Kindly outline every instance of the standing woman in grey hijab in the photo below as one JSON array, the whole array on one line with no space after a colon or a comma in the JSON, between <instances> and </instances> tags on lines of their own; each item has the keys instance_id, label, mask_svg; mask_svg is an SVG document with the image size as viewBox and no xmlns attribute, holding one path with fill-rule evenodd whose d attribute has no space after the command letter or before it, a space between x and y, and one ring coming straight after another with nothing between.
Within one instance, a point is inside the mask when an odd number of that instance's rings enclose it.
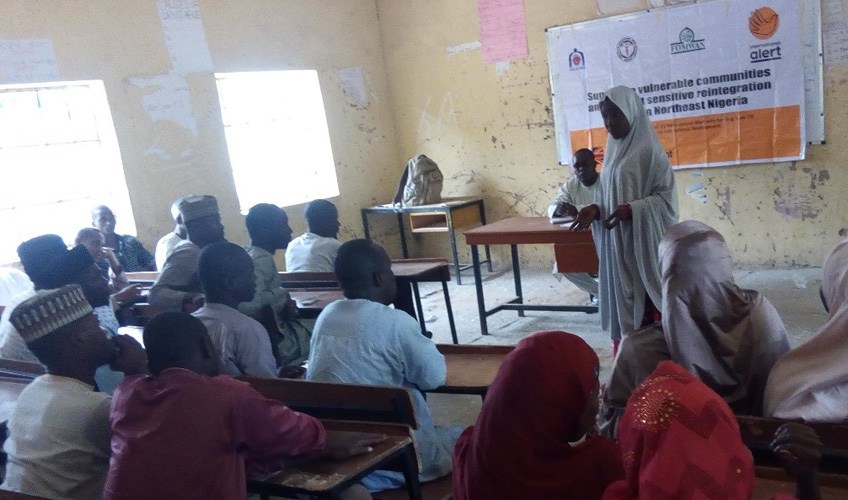
<instances>
[{"instance_id":1,"label":"standing woman in grey hijab","mask_svg":"<svg viewBox=\"0 0 848 500\"><path fill-rule=\"evenodd\" d=\"M658 254L658 245L666 229L678 221L678 203L674 177L668 157L660 142L636 91L623 85L608 90L600 107L608 137L595 204L582 208L571 229L592 228L599 259L599 292L602 327L610 333L615 353L622 337L658 319L663 303Z\"/></svg>"}]
</instances>

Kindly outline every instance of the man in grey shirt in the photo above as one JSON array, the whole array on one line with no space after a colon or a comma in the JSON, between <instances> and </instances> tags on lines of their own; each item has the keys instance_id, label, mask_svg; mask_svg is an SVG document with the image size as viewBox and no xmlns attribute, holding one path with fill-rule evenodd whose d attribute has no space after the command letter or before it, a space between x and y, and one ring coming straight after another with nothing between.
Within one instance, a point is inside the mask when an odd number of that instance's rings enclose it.
<instances>
[{"instance_id":1,"label":"man in grey shirt","mask_svg":"<svg viewBox=\"0 0 848 500\"><path fill-rule=\"evenodd\" d=\"M221 222L217 202L213 196L205 195L191 195L183 198L178 206L188 235L186 239L175 246L171 255L167 258L158 278L150 290L148 300L150 305L162 310L181 311L191 304L199 304L203 297L197 272L197 264L200 251L209 244L225 241L224 228Z\"/></svg>"}]
</instances>

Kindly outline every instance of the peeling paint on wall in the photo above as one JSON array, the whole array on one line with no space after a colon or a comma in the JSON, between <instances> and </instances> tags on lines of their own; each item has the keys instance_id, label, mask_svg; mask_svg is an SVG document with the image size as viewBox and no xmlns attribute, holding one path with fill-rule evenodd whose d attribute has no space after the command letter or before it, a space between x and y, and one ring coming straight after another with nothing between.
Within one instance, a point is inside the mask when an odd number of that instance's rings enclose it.
<instances>
[{"instance_id":1,"label":"peeling paint on wall","mask_svg":"<svg viewBox=\"0 0 848 500\"><path fill-rule=\"evenodd\" d=\"M509 70L511 64L510 61L500 61L495 64L496 73L497 75L501 75L508 70Z\"/></svg>"},{"instance_id":2,"label":"peeling paint on wall","mask_svg":"<svg viewBox=\"0 0 848 500\"><path fill-rule=\"evenodd\" d=\"M340 87L348 101L364 109L368 109L372 100L376 100L376 94L370 90L370 86L363 68L359 67L347 67L339 70Z\"/></svg>"},{"instance_id":3,"label":"peeling paint on wall","mask_svg":"<svg viewBox=\"0 0 848 500\"><path fill-rule=\"evenodd\" d=\"M817 218L821 211L821 200L814 200L812 195L808 193L797 193L795 187L790 185L783 189L777 187L774 191L774 207L777 212L792 218L804 220Z\"/></svg>"},{"instance_id":4,"label":"peeling paint on wall","mask_svg":"<svg viewBox=\"0 0 848 500\"><path fill-rule=\"evenodd\" d=\"M474 41L447 47L446 50L448 55L452 55L460 53L467 52L479 49L483 46L480 41Z\"/></svg>"},{"instance_id":5,"label":"peeling paint on wall","mask_svg":"<svg viewBox=\"0 0 848 500\"><path fill-rule=\"evenodd\" d=\"M167 74L148 77L132 77L127 80L131 85L143 89L153 89L142 97L142 104L146 112L152 121L165 121L174 123L190 131L196 137L198 133L197 123L193 114L190 91L184 75L172 72Z\"/></svg>"},{"instance_id":6,"label":"peeling paint on wall","mask_svg":"<svg viewBox=\"0 0 848 500\"><path fill-rule=\"evenodd\" d=\"M723 189L717 189L717 197L718 201L717 205L723 217L724 217L732 223L731 216L731 208L730 189L731 188L727 187Z\"/></svg>"}]
</instances>

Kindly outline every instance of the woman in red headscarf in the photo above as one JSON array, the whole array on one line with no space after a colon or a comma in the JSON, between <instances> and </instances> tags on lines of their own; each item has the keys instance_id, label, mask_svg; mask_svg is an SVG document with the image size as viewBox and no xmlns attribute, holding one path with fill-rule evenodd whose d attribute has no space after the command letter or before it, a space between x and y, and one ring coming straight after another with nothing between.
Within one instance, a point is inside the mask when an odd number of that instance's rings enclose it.
<instances>
[{"instance_id":1,"label":"woman in red headscarf","mask_svg":"<svg viewBox=\"0 0 848 500\"><path fill-rule=\"evenodd\" d=\"M623 454L626 478L611 485L604 494L603 500L688 500L696 498L731 500L750 500L754 490L754 469L752 455L742 442L736 419L725 401L690 373L672 361L662 361L657 368L632 394L619 426L619 441ZM797 423L783 424L776 434L771 447L784 462L787 471L797 479L796 494L799 500L815 500L820 498L816 478L816 469L822 446L813 429ZM773 500L793 500L789 495L779 495Z\"/></svg>"},{"instance_id":2,"label":"woman in red headscarf","mask_svg":"<svg viewBox=\"0 0 848 500\"><path fill-rule=\"evenodd\" d=\"M575 335L555 331L539 333L521 341L505 359L489 389L476 425L466 429L457 442L453 458L454 496L456 500L568 500L599 500L608 484L623 477L620 449L608 438L587 435L593 429L598 409L598 359L591 347Z\"/></svg>"}]
</instances>

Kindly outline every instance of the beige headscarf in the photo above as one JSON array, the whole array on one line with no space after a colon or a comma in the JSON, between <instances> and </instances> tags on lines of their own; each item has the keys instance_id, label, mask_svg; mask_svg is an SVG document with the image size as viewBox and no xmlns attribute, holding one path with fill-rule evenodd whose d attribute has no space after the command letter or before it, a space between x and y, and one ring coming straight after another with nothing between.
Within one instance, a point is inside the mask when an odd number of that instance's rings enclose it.
<instances>
[{"instance_id":1,"label":"beige headscarf","mask_svg":"<svg viewBox=\"0 0 848 500\"><path fill-rule=\"evenodd\" d=\"M660 245L659 251L663 274L663 330L672 359L697 377L726 400L735 411L750 414L761 414L763 395L770 370L779 357L789 350L788 335L781 318L770 302L756 291L739 289L733 278L732 257L723 237L714 229L697 221L686 221L670 228Z\"/></svg>"},{"instance_id":2,"label":"beige headscarf","mask_svg":"<svg viewBox=\"0 0 848 500\"><path fill-rule=\"evenodd\" d=\"M823 270L821 292L830 314L828 322L823 326L814 338L783 356L774 367L769 378L765 398L765 414L781 418L802 418L807 421L840 422L848 419L848 238L839 243L827 258Z\"/></svg>"},{"instance_id":3,"label":"beige headscarf","mask_svg":"<svg viewBox=\"0 0 848 500\"><path fill-rule=\"evenodd\" d=\"M659 255L662 271L663 304L662 323L646 327L624 338L604 400L608 415L602 415L602 425L614 429L616 416L611 409L623 407L633 389L665 359L671 359L693 374L721 396L738 413L759 415L762 411L763 394L770 370L779 357L789 349L788 336L782 320L770 302L756 291L739 289L733 278L732 257L723 237L714 229L697 221L686 221L669 228L659 245Z\"/></svg>"}]
</instances>

